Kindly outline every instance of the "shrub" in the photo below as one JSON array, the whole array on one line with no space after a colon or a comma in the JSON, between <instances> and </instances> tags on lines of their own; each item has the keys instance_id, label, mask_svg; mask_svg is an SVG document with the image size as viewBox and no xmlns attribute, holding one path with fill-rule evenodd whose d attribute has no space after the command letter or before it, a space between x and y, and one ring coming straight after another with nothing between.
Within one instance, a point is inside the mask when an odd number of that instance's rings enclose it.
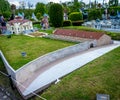
<instances>
[{"instance_id":1,"label":"shrub","mask_svg":"<svg viewBox=\"0 0 120 100\"><path fill-rule=\"evenodd\" d=\"M83 20L83 16L81 12L73 12L69 15L69 19L72 21L74 21Z\"/></svg>"},{"instance_id":2,"label":"shrub","mask_svg":"<svg viewBox=\"0 0 120 100\"><path fill-rule=\"evenodd\" d=\"M107 32L107 35L112 36L110 37L114 40L120 40L120 33Z\"/></svg>"},{"instance_id":3,"label":"shrub","mask_svg":"<svg viewBox=\"0 0 120 100\"><path fill-rule=\"evenodd\" d=\"M39 21L41 18L41 13L37 13L36 16Z\"/></svg>"},{"instance_id":4,"label":"shrub","mask_svg":"<svg viewBox=\"0 0 120 100\"><path fill-rule=\"evenodd\" d=\"M63 21L63 26L71 26L72 24L71 20L67 20Z\"/></svg>"},{"instance_id":5,"label":"shrub","mask_svg":"<svg viewBox=\"0 0 120 100\"><path fill-rule=\"evenodd\" d=\"M78 20L80 21L72 21L72 25L75 26L81 26L84 21L82 20Z\"/></svg>"},{"instance_id":6,"label":"shrub","mask_svg":"<svg viewBox=\"0 0 120 100\"><path fill-rule=\"evenodd\" d=\"M55 3L51 5L49 11L50 21L54 27L61 27L63 23L63 9L61 5L56 3Z\"/></svg>"},{"instance_id":7,"label":"shrub","mask_svg":"<svg viewBox=\"0 0 120 100\"><path fill-rule=\"evenodd\" d=\"M11 14L9 11L5 11L7 12L3 12L3 14L4 18L9 19L9 18Z\"/></svg>"},{"instance_id":8,"label":"shrub","mask_svg":"<svg viewBox=\"0 0 120 100\"><path fill-rule=\"evenodd\" d=\"M88 15L88 20L92 20L101 19L102 17L101 10L97 9L91 9L93 10L89 10Z\"/></svg>"}]
</instances>

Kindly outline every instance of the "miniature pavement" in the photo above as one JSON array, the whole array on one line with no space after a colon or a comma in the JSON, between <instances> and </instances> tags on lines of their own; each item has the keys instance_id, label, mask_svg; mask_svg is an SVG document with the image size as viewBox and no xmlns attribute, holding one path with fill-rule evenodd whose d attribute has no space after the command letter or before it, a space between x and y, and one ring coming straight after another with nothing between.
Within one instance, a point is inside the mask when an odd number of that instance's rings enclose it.
<instances>
[{"instance_id":1,"label":"miniature pavement","mask_svg":"<svg viewBox=\"0 0 120 100\"><path fill-rule=\"evenodd\" d=\"M23 90L23 95L26 96L43 87L47 85L56 81L57 80L58 82L60 78L68 74L81 67L90 62L99 57L116 48L120 46L120 42L118 41L114 41L114 44L112 44L100 47L92 48L83 52L78 53L73 55L66 59L63 58L64 60L60 62L61 61L56 61L56 63L52 65L53 66L48 69L44 71L40 74L38 76L25 90L24 92Z\"/></svg>"}]
</instances>

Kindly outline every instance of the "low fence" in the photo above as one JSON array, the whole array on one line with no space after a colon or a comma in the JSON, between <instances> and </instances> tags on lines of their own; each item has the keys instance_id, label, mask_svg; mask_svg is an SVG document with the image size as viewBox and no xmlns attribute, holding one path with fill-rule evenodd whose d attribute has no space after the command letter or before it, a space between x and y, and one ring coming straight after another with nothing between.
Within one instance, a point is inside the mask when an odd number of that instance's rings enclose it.
<instances>
[{"instance_id":1,"label":"low fence","mask_svg":"<svg viewBox=\"0 0 120 100\"><path fill-rule=\"evenodd\" d=\"M61 59L72 54L79 52L84 51L90 48L90 46L91 42L95 43L97 41L93 41L89 42L86 42L74 45L75 46L66 47L66 48L55 51L42 56L32 61L25 65L21 68L16 71L16 80L20 82L21 83L25 82L27 80L33 76L31 75L34 75L37 70L43 67L44 67L49 64L59 59Z\"/></svg>"}]
</instances>

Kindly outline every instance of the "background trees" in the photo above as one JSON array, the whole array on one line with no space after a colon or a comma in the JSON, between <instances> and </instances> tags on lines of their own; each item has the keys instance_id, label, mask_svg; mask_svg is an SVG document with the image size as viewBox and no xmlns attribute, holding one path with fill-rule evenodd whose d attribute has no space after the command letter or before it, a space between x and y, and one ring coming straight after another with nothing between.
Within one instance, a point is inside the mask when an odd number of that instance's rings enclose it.
<instances>
[{"instance_id":1,"label":"background trees","mask_svg":"<svg viewBox=\"0 0 120 100\"><path fill-rule=\"evenodd\" d=\"M0 0L0 12L2 12L2 13L6 11L10 11L10 5L8 1L6 0Z\"/></svg>"},{"instance_id":2,"label":"background trees","mask_svg":"<svg viewBox=\"0 0 120 100\"><path fill-rule=\"evenodd\" d=\"M118 6L118 0L109 0L109 6Z\"/></svg>"},{"instance_id":3,"label":"background trees","mask_svg":"<svg viewBox=\"0 0 120 100\"><path fill-rule=\"evenodd\" d=\"M61 27L63 22L63 9L61 5L56 3L55 3L51 5L50 8L49 12L50 20L50 21L54 27Z\"/></svg>"},{"instance_id":4,"label":"background trees","mask_svg":"<svg viewBox=\"0 0 120 100\"><path fill-rule=\"evenodd\" d=\"M46 4L41 3L37 3L36 5L35 12L36 16L38 12L39 13L42 15L46 12L45 5Z\"/></svg>"}]
</instances>

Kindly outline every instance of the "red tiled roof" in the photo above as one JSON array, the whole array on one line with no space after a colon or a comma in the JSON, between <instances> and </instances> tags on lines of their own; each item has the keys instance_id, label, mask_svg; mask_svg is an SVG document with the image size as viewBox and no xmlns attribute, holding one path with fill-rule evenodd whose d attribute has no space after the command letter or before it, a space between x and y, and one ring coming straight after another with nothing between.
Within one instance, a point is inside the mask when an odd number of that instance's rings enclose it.
<instances>
[{"instance_id":1,"label":"red tiled roof","mask_svg":"<svg viewBox=\"0 0 120 100\"><path fill-rule=\"evenodd\" d=\"M15 19L10 21L9 20L8 24L13 25L14 23L18 23L22 24L28 22L29 22L29 20L23 19Z\"/></svg>"},{"instance_id":2,"label":"red tiled roof","mask_svg":"<svg viewBox=\"0 0 120 100\"><path fill-rule=\"evenodd\" d=\"M91 39L97 39L98 40L103 34L104 36L104 33L98 32L92 32L79 30L71 29L58 29L53 33L56 35L62 35L76 37L84 38Z\"/></svg>"}]
</instances>

